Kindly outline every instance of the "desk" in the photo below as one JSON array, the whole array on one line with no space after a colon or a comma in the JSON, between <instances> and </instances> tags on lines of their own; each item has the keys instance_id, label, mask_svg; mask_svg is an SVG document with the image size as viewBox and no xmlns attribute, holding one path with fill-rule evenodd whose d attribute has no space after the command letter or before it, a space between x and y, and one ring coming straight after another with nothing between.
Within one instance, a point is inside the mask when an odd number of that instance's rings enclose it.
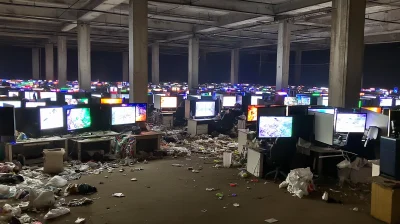
<instances>
[{"instance_id":1,"label":"desk","mask_svg":"<svg viewBox=\"0 0 400 224\"><path fill-rule=\"evenodd\" d=\"M157 143L156 150L160 150L161 139L162 133L153 131L149 131L147 132L143 132L139 135L130 135L134 137L135 137L137 143L142 140L152 140L152 139L157 141ZM134 154L136 157L137 153L136 154L137 149L136 148L137 144L135 144L134 147Z\"/></svg>"},{"instance_id":2,"label":"desk","mask_svg":"<svg viewBox=\"0 0 400 224\"><path fill-rule=\"evenodd\" d=\"M249 130L245 129L238 129L238 149L239 153L242 153L243 149L243 147L247 145L248 140L248 136Z\"/></svg>"},{"instance_id":3,"label":"desk","mask_svg":"<svg viewBox=\"0 0 400 224\"><path fill-rule=\"evenodd\" d=\"M79 139L72 139L70 140L76 143L77 143L78 159L80 162L82 157L81 151L82 153L82 144L86 144L102 142L109 142L109 151L111 150L112 142L114 139L114 137L103 137L101 138L97 138Z\"/></svg>"},{"instance_id":4,"label":"desk","mask_svg":"<svg viewBox=\"0 0 400 224\"><path fill-rule=\"evenodd\" d=\"M313 170L317 170L317 174L320 175L322 174L322 165L323 167L322 160L324 158L341 156L343 152L342 150L339 150L332 148L325 147L311 146L308 148L301 147L297 146L299 152L306 155L312 156L314 157L313 162Z\"/></svg>"},{"instance_id":5,"label":"desk","mask_svg":"<svg viewBox=\"0 0 400 224\"><path fill-rule=\"evenodd\" d=\"M9 162L11 162L13 158L13 151L14 147L21 147L42 146L53 144L57 146L51 148L64 148L65 152L64 156L64 160L68 158L68 139L66 138L52 137L49 138L45 138L31 139L22 141L18 141L14 143L7 143L6 145L5 156L5 160Z\"/></svg>"},{"instance_id":6,"label":"desk","mask_svg":"<svg viewBox=\"0 0 400 224\"><path fill-rule=\"evenodd\" d=\"M208 123L213 121L215 120L209 119L189 119L188 122L188 134L189 132L190 136L194 136L202 134L208 134Z\"/></svg>"}]
</instances>

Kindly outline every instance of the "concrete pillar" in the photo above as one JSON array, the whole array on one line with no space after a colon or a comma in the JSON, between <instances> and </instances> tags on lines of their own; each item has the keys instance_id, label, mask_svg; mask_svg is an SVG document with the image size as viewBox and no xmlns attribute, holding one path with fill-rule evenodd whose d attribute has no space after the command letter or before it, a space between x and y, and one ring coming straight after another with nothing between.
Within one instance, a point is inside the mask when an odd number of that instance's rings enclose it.
<instances>
[{"instance_id":1,"label":"concrete pillar","mask_svg":"<svg viewBox=\"0 0 400 224\"><path fill-rule=\"evenodd\" d=\"M129 3L129 72L130 94L129 102L133 102L142 103L147 102L148 82L148 21L147 17L148 13L148 0L130 0Z\"/></svg>"},{"instance_id":2,"label":"concrete pillar","mask_svg":"<svg viewBox=\"0 0 400 224\"><path fill-rule=\"evenodd\" d=\"M78 77L79 85L80 89L88 91L92 90L91 89L91 55L90 32L90 25L88 24L79 23L77 27L78 35L77 41L78 43Z\"/></svg>"},{"instance_id":3,"label":"concrete pillar","mask_svg":"<svg viewBox=\"0 0 400 224\"><path fill-rule=\"evenodd\" d=\"M331 39L330 64L329 87L329 106L352 108L357 107L360 95L359 94L361 87L362 74L364 51L364 32L365 16L366 0L332 0L332 16Z\"/></svg>"},{"instance_id":4,"label":"concrete pillar","mask_svg":"<svg viewBox=\"0 0 400 224\"><path fill-rule=\"evenodd\" d=\"M301 80L302 58L302 51L298 49L295 52L295 84L298 85L302 85Z\"/></svg>"},{"instance_id":5,"label":"concrete pillar","mask_svg":"<svg viewBox=\"0 0 400 224\"><path fill-rule=\"evenodd\" d=\"M47 43L49 44L45 44L45 65L46 69L45 72L46 72L45 76L46 80L54 80L54 59L53 44L51 43Z\"/></svg>"},{"instance_id":6,"label":"concrete pillar","mask_svg":"<svg viewBox=\"0 0 400 224\"><path fill-rule=\"evenodd\" d=\"M233 84L237 84L239 79L239 68L240 50L238 49L235 49L231 50L231 69L230 82Z\"/></svg>"},{"instance_id":7,"label":"concrete pillar","mask_svg":"<svg viewBox=\"0 0 400 224\"><path fill-rule=\"evenodd\" d=\"M190 39L189 40L189 45L188 50L189 48L188 57L189 58L188 65L188 86L190 90L198 87L198 83L199 65L199 39L195 37L194 37Z\"/></svg>"},{"instance_id":8,"label":"concrete pillar","mask_svg":"<svg viewBox=\"0 0 400 224\"><path fill-rule=\"evenodd\" d=\"M152 45L152 83L155 84L159 84L159 43L156 43Z\"/></svg>"},{"instance_id":9,"label":"concrete pillar","mask_svg":"<svg viewBox=\"0 0 400 224\"><path fill-rule=\"evenodd\" d=\"M32 79L37 80L41 79L40 78L40 49L38 48L32 48Z\"/></svg>"},{"instance_id":10,"label":"concrete pillar","mask_svg":"<svg viewBox=\"0 0 400 224\"><path fill-rule=\"evenodd\" d=\"M122 67L123 74L122 81L125 82L129 82L129 52L122 52L123 64L122 62L123 69Z\"/></svg>"},{"instance_id":11,"label":"concrete pillar","mask_svg":"<svg viewBox=\"0 0 400 224\"><path fill-rule=\"evenodd\" d=\"M58 38L57 47L57 51L58 55L57 59L58 61L57 65L58 67L58 85L59 87L63 87L66 85L67 79L67 38L64 36L59 36Z\"/></svg>"},{"instance_id":12,"label":"concrete pillar","mask_svg":"<svg viewBox=\"0 0 400 224\"><path fill-rule=\"evenodd\" d=\"M276 90L286 89L288 87L289 71L290 48L290 25L287 21L283 21L279 23L278 35L277 58Z\"/></svg>"}]
</instances>

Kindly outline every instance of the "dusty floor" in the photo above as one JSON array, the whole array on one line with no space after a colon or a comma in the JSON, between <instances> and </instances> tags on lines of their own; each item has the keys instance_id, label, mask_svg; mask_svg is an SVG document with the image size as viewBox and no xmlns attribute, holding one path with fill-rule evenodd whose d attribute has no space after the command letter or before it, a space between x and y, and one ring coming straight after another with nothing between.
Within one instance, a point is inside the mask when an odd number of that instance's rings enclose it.
<instances>
[{"instance_id":1,"label":"dusty floor","mask_svg":"<svg viewBox=\"0 0 400 224\"><path fill-rule=\"evenodd\" d=\"M276 184L270 183L264 184L264 179L258 183L248 183L244 180L237 177L238 170L234 169L218 169L212 168L212 164L204 164L204 160L194 159L198 156L192 156L193 160L177 159L167 159L152 161L148 164L140 164L135 167L144 167L143 171L130 172L128 167L124 173L115 172L111 174L105 173L98 175L86 176L75 182L92 184L98 188L98 193L89 197L94 198L101 197L90 206L71 208L71 214L58 218L50 223L74 223L77 217L83 217L87 219L86 223L94 224L111 223L115 224L134 223L188 223L192 224L217 223L267 223L263 220L274 218L281 223L366 223L370 224L381 223L370 216L367 210L361 210L357 212L350 210L356 206L364 206L366 205L348 204L343 205L335 204L328 204L318 199L305 198L301 199L293 197L284 190L278 188ZM172 163L181 163L190 166L203 165L203 170L199 173L192 173L184 167L172 167ZM226 197L222 200L218 200L215 194L222 191L226 196L235 193L238 197ZM122 198L114 198L110 195L117 192L125 193L126 197ZM210 192L206 191L205 188L218 188L221 190ZM237 187L228 186L231 182L238 183ZM233 207L232 203L240 203L240 208ZM137 182L130 181L131 178L138 178ZM67 201L75 197L66 197Z\"/></svg>"}]
</instances>

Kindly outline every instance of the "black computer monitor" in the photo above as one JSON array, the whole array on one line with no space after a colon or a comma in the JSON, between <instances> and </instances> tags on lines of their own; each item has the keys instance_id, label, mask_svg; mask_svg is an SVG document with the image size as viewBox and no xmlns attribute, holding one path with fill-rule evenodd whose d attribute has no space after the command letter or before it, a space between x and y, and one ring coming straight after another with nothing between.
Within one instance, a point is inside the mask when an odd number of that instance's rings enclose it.
<instances>
[{"instance_id":1,"label":"black computer monitor","mask_svg":"<svg viewBox=\"0 0 400 224\"><path fill-rule=\"evenodd\" d=\"M136 108L135 106L130 104L131 105L120 105L111 107L111 123L110 121L111 126L114 126L127 125L136 123Z\"/></svg>"},{"instance_id":2,"label":"black computer monitor","mask_svg":"<svg viewBox=\"0 0 400 224\"><path fill-rule=\"evenodd\" d=\"M46 107L42 108L39 108L39 126L40 132L44 135L55 133L57 133L57 134L63 130L64 130L64 112L62 107Z\"/></svg>"},{"instance_id":3,"label":"black computer monitor","mask_svg":"<svg viewBox=\"0 0 400 224\"><path fill-rule=\"evenodd\" d=\"M273 106L269 107L266 107L258 108L258 116L286 116L287 112L287 107L285 106Z\"/></svg>"},{"instance_id":4,"label":"black computer monitor","mask_svg":"<svg viewBox=\"0 0 400 224\"><path fill-rule=\"evenodd\" d=\"M0 136L14 136L15 134L15 111L14 107L0 107Z\"/></svg>"},{"instance_id":5,"label":"black computer monitor","mask_svg":"<svg viewBox=\"0 0 400 224\"><path fill-rule=\"evenodd\" d=\"M92 124L92 120L91 111L89 107L76 107L74 108L67 108L66 111L66 122L67 130L68 132L83 131L88 130L91 128Z\"/></svg>"},{"instance_id":6,"label":"black computer monitor","mask_svg":"<svg viewBox=\"0 0 400 224\"><path fill-rule=\"evenodd\" d=\"M258 116L257 125L257 137L260 138L273 138L288 137L292 137L293 122L293 118L291 117L277 116Z\"/></svg>"},{"instance_id":7,"label":"black computer monitor","mask_svg":"<svg viewBox=\"0 0 400 224\"><path fill-rule=\"evenodd\" d=\"M194 113L193 113L196 118L204 118L215 117L216 111L216 102L214 101L196 101L195 104L194 109Z\"/></svg>"}]
</instances>

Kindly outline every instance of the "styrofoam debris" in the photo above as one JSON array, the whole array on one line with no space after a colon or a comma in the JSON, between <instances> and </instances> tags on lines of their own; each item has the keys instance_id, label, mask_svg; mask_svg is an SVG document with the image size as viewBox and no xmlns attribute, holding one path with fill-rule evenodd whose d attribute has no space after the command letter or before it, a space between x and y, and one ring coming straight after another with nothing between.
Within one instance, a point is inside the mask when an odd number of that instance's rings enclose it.
<instances>
[{"instance_id":1,"label":"styrofoam debris","mask_svg":"<svg viewBox=\"0 0 400 224\"><path fill-rule=\"evenodd\" d=\"M44 217L45 220L52 219L66 214L70 213L70 209L65 207L58 207L60 208L53 209L48 212Z\"/></svg>"},{"instance_id":2,"label":"styrofoam debris","mask_svg":"<svg viewBox=\"0 0 400 224\"><path fill-rule=\"evenodd\" d=\"M115 197L124 197L126 196L122 193L113 193L112 196Z\"/></svg>"},{"instance_id":3,"label":"styrofoam debris","mask_svg":"<svg viewBox=\"0 0 400 224\"><path fill-rule=\"evenodd\" d=\"M78 224L84 223L86 219L84 218L82 218L78 217L76 221L74 222Z\"/></svg>"}]
</instances>

